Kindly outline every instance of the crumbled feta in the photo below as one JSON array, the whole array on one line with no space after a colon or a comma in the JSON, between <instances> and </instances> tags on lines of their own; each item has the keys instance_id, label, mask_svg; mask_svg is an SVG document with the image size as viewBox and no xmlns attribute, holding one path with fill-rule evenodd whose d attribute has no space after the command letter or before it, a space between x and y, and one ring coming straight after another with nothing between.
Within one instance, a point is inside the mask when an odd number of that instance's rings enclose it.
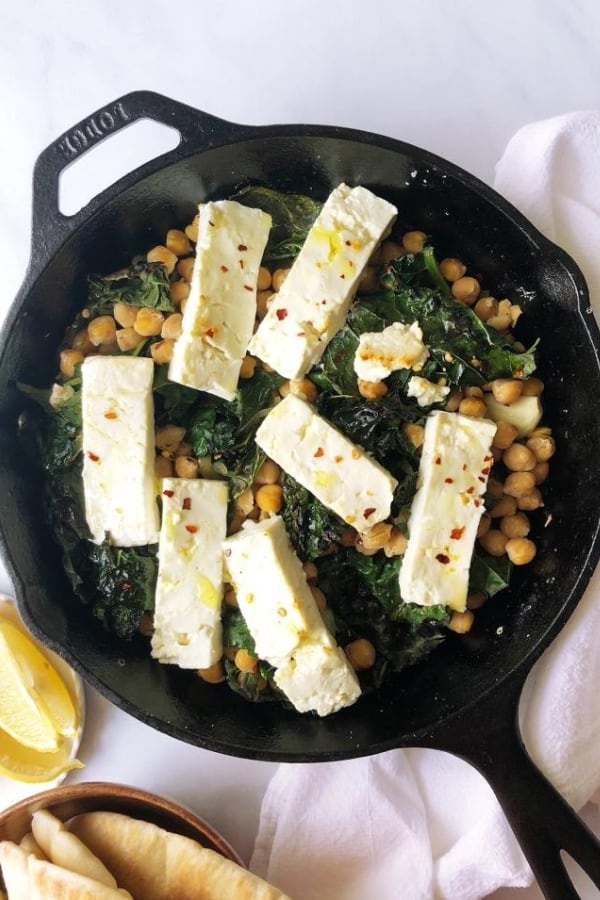
<instances>
[{"instance_id":1,"label":"crumbled feta","mask_svg":"<svg viewBox=\"0 0 600 900\"><path fill-rule=\"evenodd\" d=\"M359 344L354 357L354 370L360 379L370 382L377 382L386 378L394 371L401 369L409 369L420 370L429 356L429 352L422 339L424 334L416 321L409 326L399 322L394 322L380 332L370 332L360 335Z\"/></svg>"},{"instance_id":2,"label":"crumbled feta","mask_svg":"<svg viewBox=\"0 0 600 900\"><path fill-rule=\"evenodd\" d=\"M450 391L448 386L435 384L427 379L420 376L412 376L408 383L406 396L416 398L419 406L424 407L441 402L446 398Z\"/></svg>"}]
</instances>

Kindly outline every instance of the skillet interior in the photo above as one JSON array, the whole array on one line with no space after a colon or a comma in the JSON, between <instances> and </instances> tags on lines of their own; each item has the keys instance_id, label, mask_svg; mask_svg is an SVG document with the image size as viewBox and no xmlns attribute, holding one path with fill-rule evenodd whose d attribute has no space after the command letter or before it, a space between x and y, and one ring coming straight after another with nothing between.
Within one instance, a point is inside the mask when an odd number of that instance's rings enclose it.
<instances>
[{"instance_id":1,"label":"skillet interior","mask_svg":"<svg viewBox=\"0 0 600 900\"><path fill-rule=\"evenodd\" d=\"M17 301L19 313L10 323L0 363L0 516L7 563L15 581L22 614L31 629L66 658L99 690L131 714L183 740L229 754L292 761L349 757L375 752L405 743L425 742L429 728L467 707L540 652L577 602L595 561L600 475L594 437L598 430L600 381L595 328L581 296L582 283L567 259L475 179L413 147L356 133L306 128L298 138L292 128L256 129L256 136L190 156L139 181L96 212L68 240ZM223 685L216 687L150 659L146 640L118 643L73 599L40 509L41 480L18 444L16 422L24 401L14 387L17 380L44 385L56 371L56 348L67 322L84 302L86 273L109 271L128 261L132 255L162 240L166 229L188 223L196 201L222 195L249 181L324 197L340 180L369 187L398 204L401 228L420 228L433 235L440 255L459 255L496 296L513 296L526 309L518 330L525 343L541 335L540 370L545 382L545 421L552 424L559 449L543 496L553 521L544 529L542 516L536 517L537 558L533 566L517 572L512 587L485 606L469 636L449 640L424 663L401 674L375 694L326 720L288 713L275 704L249 705Z\"/></svg>"}]
</instances>

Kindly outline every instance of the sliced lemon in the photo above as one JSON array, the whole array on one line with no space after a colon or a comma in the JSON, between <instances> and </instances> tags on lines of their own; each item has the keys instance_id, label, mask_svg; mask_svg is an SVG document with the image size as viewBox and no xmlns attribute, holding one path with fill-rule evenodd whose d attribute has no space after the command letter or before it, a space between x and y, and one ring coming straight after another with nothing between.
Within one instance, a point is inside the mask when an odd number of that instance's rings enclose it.
<instances>
[{"instance_id":1,"label":"sliced lemon","mask_svg":"<svg viewBox=\"0 0 600 900\"><path fill-rule=\"evenodd\" d=\"M25 633L14 625L0 620L0 654L3 649L2 639L4 639L19 667L25 687L33 700L43 719L49 720L54 730L59 736L74 737L77 733L79 716L70 694L62 678L49 660ZM0 708L0 726L28 746L41 750L42 746L24 741L11 731L2 720L2 713ZM3 691L0 687L0 699ZM57 749L57 743L51 748Z\"/></svg>"},{"instance_id":2,"label":"sliced lemon","mask_svg":"<svg viewBox=\"0 0 600 900\"><path fill-rule=\"evenodd\" d=\"M82 768L83 764L77 759L71 756L73 749L71 743L65 742L55 753L40 752L24 746L7 734L0 731L0 774L17 781L29 783L41 783L53 781L58 779L72 769Z\"/></svg>"}]
</instances>

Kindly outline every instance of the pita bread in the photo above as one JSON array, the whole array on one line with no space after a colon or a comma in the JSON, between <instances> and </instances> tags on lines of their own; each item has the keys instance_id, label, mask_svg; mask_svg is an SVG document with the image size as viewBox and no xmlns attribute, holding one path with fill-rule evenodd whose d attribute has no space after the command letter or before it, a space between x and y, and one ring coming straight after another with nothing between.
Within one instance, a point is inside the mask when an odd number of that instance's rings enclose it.
<instances>
[{"instance_id":1,"label":"pita bread","mask_svg":"<svg viewBox=\"0 0 600 900\"><path fill-rule=\"evenodd\" d=\"M9 841L1 841L0 846L0 864L4 881L10 900L31 900L31 891L28 867L29 854L16 844Z\"/></svg>"},{"instance_id":2,"label":"pita bread","mask_svg":"<svg viewBox=\"0 0 600 900\"><path fill-rule=\"evenodd\" d=\"M28 854L33 855L39 859L46 859L45 855L39 846L31 832L29 832L19 841L19 846Z\"/></svg>"},{"instance_id":3,"label":"pita bread","mask_svg":"<svg viewBox=\"0 0 600 900\"><path fill-rule=\"evenodd\" d=\"M74 834L67 830L62 822L47 810L40 810L34 813L31 824L33 837L49 861L68 870L75 872L99 882L113 889L117 887L117 882L111 873L95 855Z\"/></svg>"},{"instance_id":4,"label":"pita bread","mask_svg":"<svg viewBox=\"0 0 600 900\"><path fill-rule=\"evenodd\" d=\"M136 900L222 900L229 897L238 900L291 900L287 896L232 861L188 838L168 832L152 824L117 813L105 812L94 812L81 815L72 820L69 827L113 873L118 883L128 890Z\"/></svg>"},{"instance_id":5,"label":"pita bread","mask_svg":"<svg viewBox=\"0 0 600 900\"><path fill-rule=\"evenodd\" d=\"M29 900L121 900L132 899L128 892L115 889L78 873L70 871L45 860L40 860L33 856L28 856L28 863L30 886ZM9 888L9 900L13 899Z\"/></svg>"}]
</instances>

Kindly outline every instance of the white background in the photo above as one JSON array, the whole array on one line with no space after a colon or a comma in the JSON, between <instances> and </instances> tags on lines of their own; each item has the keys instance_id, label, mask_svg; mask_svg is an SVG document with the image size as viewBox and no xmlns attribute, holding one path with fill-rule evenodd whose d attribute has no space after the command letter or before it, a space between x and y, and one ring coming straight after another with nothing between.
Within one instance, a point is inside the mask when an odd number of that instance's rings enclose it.
<instances>
[{"instance_id":1,"label":"white background","mask_svg":"<svg viewBox=\"0 0 600 900\"><path fill-rule=\"evenodd\" d=\"M133 89L153 89L232 121L256 124L307 122L350 126L400 138L440 153L491 183L495 165L511 135L526 122L574 110L600 107L600 5L593 0L505 0L499 5L473 0L430 0L290 2L270 0L216 2L139 0L37 0L19 3L0 0L0 110L4 121L0 143L0 309L3 314L19 286L28 258L31 172L36 156L52 139L97 108ZM216 756L159 735L114 709L89 690L88 727L81 752L88 766L78 778L121 780L154 789L185 802L216 825L246 858L251 850L262 793L273 766ZM164 148L164 143L142 127L141 136L131 132L117 150L94 151L73 177L65 203L72 208L129 168ZM22 794L21 788L0 782L0 807ZM0 586L10 592L9 579L0 571ZM539 894L520 891L501 896L533 897Z\"/></svg>"}]
</instances>

